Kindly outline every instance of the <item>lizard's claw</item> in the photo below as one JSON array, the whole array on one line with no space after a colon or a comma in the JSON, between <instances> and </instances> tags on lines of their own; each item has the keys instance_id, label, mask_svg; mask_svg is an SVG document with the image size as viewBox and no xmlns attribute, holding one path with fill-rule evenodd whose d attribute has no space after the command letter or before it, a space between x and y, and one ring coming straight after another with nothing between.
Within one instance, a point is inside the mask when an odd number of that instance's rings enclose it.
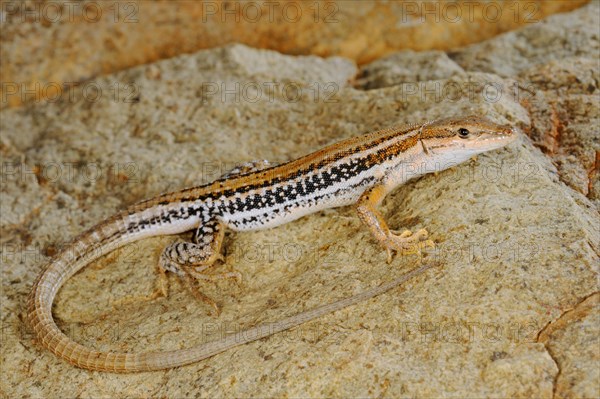
<instances>
[{"instance_id":1,"label":"lizard's claw","mask_svg":"<svg viewBox=\"0 0 600 399\"><path fill-rule=\"evenodd\" d=\"M414 234L407 229L398 235L398 231L390 230L386 240L383 243L387 253L387 261L389 264L392 260L392 250L396 251L403 255L420 253L423 248L432 248L435 246L433 241L428 239L428 233L425 229L421 229Z\"/></svg>"},{"instance_id":2,"label":"lizard's claw","mask_svg":"<svg viewBox=\"0 0 600 399\"><path fill-rule=\"evenodd\" d=\"M201 292L195 284L196 278L188 273L182 279L188 289L196 299L206 304L211 307L213 316L219 316L221 311L217 303L211 298Z\"/></svg>"},{"instance_id":3,"label":"lizard's claw","mask_svg":"<svg viewBox=\"0 0 600 399\"><path fill-rule=\"evenodd\" d=\"M220 313L220 308L214 300L203 293L199 290L195 283L199 280L210 281L215 281L227 279L235 279L238 284L241 283L242 277L241 273L236 271L232 272L208 273L202 272L212 265L198 265L196 266L186 266L184 269L185 273L184 280L188 288L195 298L205 303L211 307L213 316L218 316ZM223 255L218 254L221 259Z\"/></svg>"},{"instance_id":4,"label":"lizard's claw","mask_svg":"<svg viewBox=\"0 0 600 399\"><path fill-rule=\"evenodd\" d=\"M235 279L237 283L241 283L242 279L241 273L236 271L232 272L210 273L211 274L206 273L202 273L197 271L192 268L187 270L189 275L198 280L213 281L228 279Z\"/></svg>"},{"instance_id":5,"label":"lizard's claw","mask_svg":"<svg viewBox=\"0 0 600 399\"><path fill-rule=\"evenodd\" d=\"M392 235L398 235L398 233L400 233L399 236L401 238L405 238L411 236L413 233L409 230L405 230L401 232L398 230L391 230L390 228L390 232L394 234ZM419 233L420 231L424 231L426 235L428 234L426 230L424 229L423 229L418 232Z\"/></svg>"}]
</instances>

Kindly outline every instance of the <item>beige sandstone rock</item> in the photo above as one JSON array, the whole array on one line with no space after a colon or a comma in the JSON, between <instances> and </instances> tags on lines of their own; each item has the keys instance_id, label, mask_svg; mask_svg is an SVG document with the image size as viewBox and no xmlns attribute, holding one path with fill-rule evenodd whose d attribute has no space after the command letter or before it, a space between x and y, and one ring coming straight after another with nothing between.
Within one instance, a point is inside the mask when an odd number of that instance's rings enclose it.
<instances>
[{"instance_id":1,"label":"beige sandstone rock","mask_svg":"<svg viewBox=\"0 0 600 399\"><path fill-rule=\"evenodd\" d=\"M414 76L424 81L395 82L384 65L371 70L369 91L351 86L359 72L352 63L341 58L293 57L236 45L173 58L113 74L93 81L101 94L94 99L83 87L57 103L1 111L2 205L2 395L9 397L121 396L184 397L348 397L371 396L400 397L575 397L597 393L597 318L594 314L599 260L598 211L586 194L573 190L542 150L544 141L532 133L543 118L510 94L522 77L477 70L463 60L437 76L438 63L425 63ZM36 345L23 321L25 298L44 261L67 240L132 202L170 190L210 181L234 164L255 159L288 160L338 140L400 122L411 122L470 113L481 114L531 133L512 146L435 175L429 175L399 188L386 199L381 210L394 228L428 228L437 246L423 256L397 257L391 265L350 208L322 212L273 230L226 236L226 262L218 269L241 271L243 283L221 282L205 289L223 305L223 314L216 320L172 276L170 297L148 300L155 286L154 272L161 249L176 237L163 237L132 244L92 264L70 280L59 294L54 313L60 327L77 341L105 350L140 351L185 348L260 322L266 322L356 293L406 272L424 261L437 266L398 289L282 334L239 347L196 364L164 372L119 375L81 371ZM557 31L596 11L593 5L552 20ZM586 144L588 124L572 123L570 137ZM534 97L555 90L549 82L533 84ZM583 107L578 120L597 118L597 107ZM561 89L575 72L567 70L555 80ZM572 88L572 96L581 96L585 84ZM588 68L585 54L573 65ZM447 66L453 63L437 52ZM597 82L589 79L597 96Z\"/></svg>"}]
</instances>

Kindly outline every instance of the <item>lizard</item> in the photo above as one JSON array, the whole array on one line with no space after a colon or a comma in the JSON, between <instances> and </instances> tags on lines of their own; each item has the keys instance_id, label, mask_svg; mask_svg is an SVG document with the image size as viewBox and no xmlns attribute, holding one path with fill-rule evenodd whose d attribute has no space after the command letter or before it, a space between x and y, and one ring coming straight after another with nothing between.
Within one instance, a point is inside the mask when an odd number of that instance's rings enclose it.
<instances>
[{"instance_id":1,"label":"lizard","mask_svg":"<svg viewBox=\"0 0 600 399\"><path fill-rule=\"evenodd\" d=\"M119 247L148 237L178 234L192 230L192 242L175 242L165 248L159 260L159 270L173 272L187 281L208 280L219 277L205 272L216 262L222 260L221 249L226 229L242 232L275 227L324 209L355 205L358 216L387 253L387 262L391 262L393 253L412 253L433 245L425 228L413 233L407 230L400 234L389 228L377 208L388 193L398 186L413 178L452 167L481 153L501 148L517 138L516 127L498 124L479 116L466 116L438 120L421 124L397 126L346 139L289 162L274 166L265 161L245 164L210 183L165 194L135 204L82 233L50 260L34 284L28 301L26 318L39 343L58 356L81 368L115 372L130 372L160 370L197 362L233 347L268 336L385 292L427 269L425 265L394 280L353 296L290 316L274 323L258 325L243 332L187 349L159 352L129 353L104 352L88 348L72 340L61 331L53 320L52 307L57 292L70 277L88 264ZM218 313L215 301L198 292L197 297L206 302ZM237 277L237 273L229 272L221 278Z\"/></svg>"}]
</instances>

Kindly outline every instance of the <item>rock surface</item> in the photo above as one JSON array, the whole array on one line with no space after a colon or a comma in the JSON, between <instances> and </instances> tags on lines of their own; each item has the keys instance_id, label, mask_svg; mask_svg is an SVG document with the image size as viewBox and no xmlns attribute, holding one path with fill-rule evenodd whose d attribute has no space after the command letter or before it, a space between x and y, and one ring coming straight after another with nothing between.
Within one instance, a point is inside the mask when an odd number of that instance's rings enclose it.
<instances>
[{"instance_id":1,"label":"rock surface","mask_svg":"<svg viewBox=\"0 0 600 399\"><path fill-rule=\"evenodd\" d=\"M410 51L402 51L363 67L357 87L371 89L400 85L409 96L440 96L453 99L441 89L437 92L429 92L415 82L450 77L465 71L492 73L502 77L516 80L516 84L501 93L491 85L487 87L490 100L503 95L511 96L527 108L532 120L526 131L532 142L547 155L556 166L560 177L567 185L593 201L600 207L600 119L600 104L598 90L600 78L600 34L596 28L600 23L600 10L597 2L566 15L552 16L538 24L503 34L493 39L450 52L429 51L417 53Z\"/></svg>"},{"instance_id":2,"label":"rock surface","mask_svg":"<svg viewBox=\"0 0 600 399\"><path fill-rule=\"evenodd\" d=\"M549 156L557 167L561 179L572 188L600 204L600 115L598 84L600 80L600 32L593 28L600 25L600 10L597 2L573 13L577 17L552 16L537 25L502 35L492 40L471 46L451 54L451 58L467 70L494 73L500 76L513 77L519 81L518 100L528 109L532 119L531 129L528 133L535 144Z\"/></svg>"},{"instance_id":3,"label":"rock surface","mask_svg":"<svg viewBox=\"0 0 600 399\"><path fill-rule=\"evenodd\" d=\"M2 363L4 374L0 390L5 397L180 397L189 396L214 397L565 397L598 396L597 306L599 251L597 184L584 193L581 173L589 159L588 146L598 153L598 80L590 62L597 54L597 35L572 53L553 48L554 56L531 57L530 64L490 71L474 65L478 46L458 50L448 57L432 52L446 67L426 62L404 82L393 80L384 63L358 70L352 62L339 58L293 57L237 45L186 55L123 71L94 81L95 91L82 87L57 103L1 111L2 197ZM273 230L226 236L226 262L218 270L239 270L244 282L222 281L204 290L224 307L222 316L214 318L171 276L169 297L149 299L155 287L154 269L161 249L176 237L165 237L134 243L95 262L71 279L60 292L53 312L61 328L75 340L103 350L142 351L190 347L260 322L267 322L354 294L398 276L424 262L432 262L436 267L388 293L290 331L234 349L196 364L164 372L124 375L90 372L75 368L37 346L23 321L25 297L45 261L73 236L129 204L162 192L210 181L239 162L261 159L283 162L344 138L394 124L474 113L517 126L532 137L449 170L413 181L388 196L381 209L393 228L428 229L437 246L422 256L398 257L390 264L350 208L322 212ZM553 17L552 26L559 33L576 24L581 30L597 32L597 3L572 13ZM534 25L513 34L533 47L547 43L528 28L546 32L550 27ZM555 158L569 148L581 162L568 169ZM555 144L547 137L552 126L563 126L564 139ZM501 52L507 37L502 35L481 46ZM511 92L531 80L527 102ZM369 77L369 87L352 85L355 76ZM545 104L556 104L548 126Z\"/></svg>"}]
</instances>

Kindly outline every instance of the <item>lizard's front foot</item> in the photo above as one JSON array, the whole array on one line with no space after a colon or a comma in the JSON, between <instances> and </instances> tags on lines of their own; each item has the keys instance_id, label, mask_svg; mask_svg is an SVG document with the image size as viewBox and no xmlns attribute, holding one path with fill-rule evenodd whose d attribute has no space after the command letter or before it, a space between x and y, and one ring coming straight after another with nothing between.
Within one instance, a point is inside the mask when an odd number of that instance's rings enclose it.
<instances>
[{"instance_id":1,"label":"lizard's front foot","mask_svg":"<svg viewBox=\"0 0 600 399\"><path fill-rule=\"evenodd\" d=\"M427 247L432 248L435 246L432 240L427 239L428 233L425 229L421 229L414 234L410 231L406 230L399 234L398 231L393 230L389 230L386 237L382 242L382 244L386 250L387 254L387 261L389 264L392 260L392 250L396 251L403 255L420 253L422 249Z\"/></svg>"},{"instance_id":2,"label":"lizard's front foot","mask_svg":"<svg viewBox=\"0 0 600 399\"><path fill-rule=\"evenodd\" d=\"M358 201L357 211L360 218L370 230L374 237L387 251L387 262L390 263L392 259L392 251L396 251L402 254L407 254L420 253L421 249L428 247L434 247L433 241L427 239L428 234L426 230L422 229L413 234L412 232L406 230L399 234L395 231L389 229L385 221L381 215L375 208L381 201L390 185L380 184L374 186L362 194Z\"/></svg>"}]
</instances>

